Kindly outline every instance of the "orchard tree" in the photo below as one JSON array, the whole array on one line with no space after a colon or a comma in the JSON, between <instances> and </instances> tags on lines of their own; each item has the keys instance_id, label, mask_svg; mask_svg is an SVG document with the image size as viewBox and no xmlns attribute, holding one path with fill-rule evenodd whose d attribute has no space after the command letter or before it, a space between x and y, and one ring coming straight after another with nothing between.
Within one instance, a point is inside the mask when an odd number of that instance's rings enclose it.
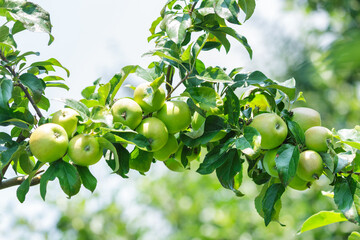
<instances>
[{"instance_id":1,"label":"orchard tree","mask_svg":"<svg viewBox=\"0 0 360 240\"><path fill-rule=\"evenodd\" d=\"M1 14L4 23L0 28L1 71L0 90L0 125L5 128L0 132L1 176L0 189L17 186L17 199L23 203L31 185L40 184L40 195L45 200L48 183L58 178L61 189L70 197L76 195L82 186L93 192L98 181L88 168L102 159L106 161L111 172L127 179L129 171L137 171L145 176L155 161L162 161L169 170L181 172L193 169L203 176L215 172L221 186L234 192L240 202L245 193L239 190L243 179L250 179L262 188L255 200L256 209L263 218L266 226L272 221L280 222L281 198L286 196L286 189L307 190L322 175L328 178L333 191L325 195L332 197L338 209L334 211L322 211L310 217L301 228L302 232L340 221L350 221L356 224L360 222L359 201L360 127L337 130L321 126L321 115L314 109L292 107L297 101L305 101L303 94L296 87L295 78L280 82L269 78L259 71L247 73L242 71L242 66L230 70L217 66L206 66L200 58L203 51L230 51L231 45L228 38L233 38L243 45L251 58L252 50L245 37L239 34L234 28L250 18L255 10L255 0L170 0L165 4L158 17L151 25L148 41L155 44L155 48L143 55L154 56L158 59L145 67L134 65L125 66L107 82L96 81L81 92L83 100L63 99L65 107L52 115L47 113L51 103L45 96L46 87L69 88L55 72L61 67L69 76L69 71L53 58L44 61L28 62L26 57L40 53L19 51L13 35L25 30L46 32L50 35L49 45L53 42L49 14L38 5L25 1L4 0L0 2ZM134 90L133 98L124 98L117 94L123 83L130 74L136 74L146 82L130 88ZM12 168L19 177L7 178L6 174ZM352 233L352 238L359 233Z\"/></svg>"}]
</instances>

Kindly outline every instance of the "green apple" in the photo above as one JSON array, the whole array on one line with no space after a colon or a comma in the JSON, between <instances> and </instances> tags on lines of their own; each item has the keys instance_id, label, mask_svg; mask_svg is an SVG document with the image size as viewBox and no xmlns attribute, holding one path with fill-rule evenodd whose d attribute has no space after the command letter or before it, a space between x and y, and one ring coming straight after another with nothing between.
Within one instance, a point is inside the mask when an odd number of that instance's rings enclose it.
<instances>
[{"instance_id":1,"label":"green apple","mask_svg":"<svg viewBox=\"0 0 360 240\"><path fill-rule=\"evenodd\" d=\"M169 159L170 155L175 153L177 150L179 145L178 144L177 140L174 135L170 134L168 135L168 139L165 145L159 150L155 152L154 153L154 158L160 161L164 161L168 159Z\"/></svg>"},{"instance_id":2,"label":"green apple","mask_svg":"<svg viewBox=\"0 0 360 240\"><path fill-rule=\"evenodd\" d=\"M308 149L313 150L319 152L324 152L328 151L327 140L331 138L332 135L330 130L324 127L320 126L316 126L308 129L305 133L305 144Z\"/></svg>"},{"instance_id":3,"label":"green apple","mask_svg":"<svg viewBox=\"0 0 360 240\"><path fill-rule=\"evenodd\" d=\"M75 110L68 108L64 108L54 113L54 114L51 121L53 123L58 124L64 128L68 135L69 140L74 134L76 132L78 120L77 116L79 116L78 112L75 111Z\"/></svg>"},{"instance_id":4,"label":"green apple","mask_svg":"<svg viewBox=\"0 0 360 240\"><path fill-rule=\"evenodd\" d=\"M313 109L304 107L299 107L291 110L292 114L293 112L292 120L298 123L300 127L304 132L308 129L314 126L321 126L321 118L319 112Z\"/></svg>"},{"instance_id":5,"label":"green apple","mask_svg":"<svg viewBox=\"0 0 360 240\"><path fill-rule=\"evenodd\" d=\"M299 176L295 175L291 181L289 182L288 186L296 190L302 191L307 189L310 188L312 182L308 181L306 181L302 180Z\"/></svg>"},{"instance_id":6,"label":"green apple","mask_svg":"<svg viewBox=\"0 0 360 240\"><path fill-rule=\"evenodd\" d=\"M167 101L163 106L157 113L156 117L160 119L166 126L170 134L173 134L184 130L187 129L191 122L191 113L190 109L186 103L182 101Z\"/></svg>"},{"instance_id":7,"label":"green apple","mask_svg":"<svg viewBox=\"0 0 360 240\"><path fill-rule=\"evenodd\" d=\"M279 178L278 172L276 167L276 163L275 158L276 160L278 148L274 149L272 149L267 151L264 156L263 161L263 166L266 172L273 177Z\"/></svg>"},{"instance_id":8,"label":"green apple","mask_svg":"<svg viewBox=\"0 0 360 240\"><path fill-rule=\"evenodd\" d=\"M190 162L196 159L200 156L201 150L201 146L199 145L200 146L193 147L186 157L188 161L189 162ZM180 144L177 151L176 150L175 156L174 158L181 163L181 158L183 149L185 145L182 143L180 143Z\"/></svg>"},{"instance_id":9,"label":"green apple","mask_svg":"<svg viewBox=\"0 0 360 240\"><path fill-rule=\"evenodd\" d=\"M184 172L185 170L185 169L181 162L180 162L173 158L171 158L165 161L164 162L165 166L172 171L179 172Z\"/></svg>"},{"instance_id":10,"label":"green apple","mask_svg":"<svg viewBox=\"0 0 360 240\"><path fill-rule=\"evenodd\" d=\"M311 182L320 177L323 171L323 162L321 156L316 152L312 150L307 150L303 152L301 152L298 165L296 174L302 179L302 180Z\"/></svg>"},{"instance_id":11,"label":"green apple","mask_svg":"<svg viewBox=\"0 0 360 240\"><path fill-rule=\"evenodd\" d=\"M157 111L164 105L165 99L165 93L164 88L160 87L154 91L150 85L150 82L149 82L138 85L135 89L134 94L134 99L141 107L144 112L149 113Z\"/></svg>"},{"instance_id":12,"label":"green apple","mask_svg":"<svg viewBox=\"0 0 360 240\"><path fill-rule=\"evenodd\" d=\"M288 132L287 126L285 122L278 115L274 113L264 113L254 117L250 125L249 126L254 128L260 133L261 137L261 148L266 149L272 149L277 147L283 143L287 136Z\"/></svg>"},{"instance_id":13,"label":"green apple","mask_svg":"<svg viewBox=\"0 0 360 240\"><path fill-rule=\"evenodd\" d=\"M137 132L145 136L148 140L150 144L150 150L144 149L142 150L148 150L146 151L154 152L158 151L167 143L168 137L168 131L165 125L162 121L157 118L153 117L151 117L143 120L140 124L136 129Z\"/></svg>"},{"instance_id":14,"label":"green apple","mask_svg":"<svg viewBox=\"0 0 360 240\"><path fill-rule=\"evenodd\" d=\"M101 147L97 140L94 136L86 134L79 134L72 138L69 143L68 154L68 155L73 162L78 165L83 166L87 166L92 165L96 163L101 159L102 155L103 152Z\"/></svg>"},{"instance_id":15,"label":"green apple","mask_svg":"<svg viewBox=\"0 0 360 240\"><path fill-rule=\"evenodd\" d=\"M31 134L29 142L30 149L32 153L39 161L44 162L52 162L57 160L61 158L66 154L68 147L69 142L67 133L63 127L57 124L53 123L47 123L40 126Z\"/></svg>"},{"instance_id":16,"label":"green apple","mask_svg":"<svg viewBox=\"0 0 360 240\"><path fill-rule=\"evenodd\" d=\"M134 129L139 125L142 120L142 109L138 103L133 100L129 98L123 98L116 101L111 108L111 112L113 117L113 122L119 122L127 126L132 129Z\"/></svg>"},{"instance_id":17,"label":"green apple","mask_svg":"<svg viewBox=\"0 0 360 240\"><path fill-rule=\"evenodd\" d=\"M257 109L258 107L259 111L264 111L268 110L269 106L269 104L265 96L265 95L259 93L257 94L256 94L254 98L246 104L254 110L256 107Z\"/></svg>"}]
</instances>

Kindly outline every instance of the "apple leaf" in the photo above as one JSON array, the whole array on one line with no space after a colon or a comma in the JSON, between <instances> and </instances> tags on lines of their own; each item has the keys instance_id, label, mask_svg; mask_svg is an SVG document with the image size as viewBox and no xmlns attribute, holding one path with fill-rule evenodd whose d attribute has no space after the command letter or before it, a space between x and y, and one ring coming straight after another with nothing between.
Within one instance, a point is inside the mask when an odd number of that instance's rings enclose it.
<instances>
[{"instance_id":1,"label":"apple leaf","mask_svg":"<svg viewBox=\"0 0 360 240\"><path fill-rule=\"evenodd\" d=\"M122 85L124 81L125 81L129 74L134 73L135 73L138 67L138 65L129 65L124 67L123 67L120 72L120 73L115 74L109 82L110 82L111 86L110 92L111 96L111 102L114 99L119 89Z\"/></svg>"},{"instance_id":2,"label":"apple leaf","mask_svg":"<svg viewBox=\"0 0 360 240\"><path fill-rule=\"evenodd\" d=\"M360 210L360 184L356 178L352 175L347 176L346 178L342 177L337 177L336 180L334 190L334 201L338 208L344 215L348 220L352 222L358 223L360 222L360 218L359 214Z\"/></svg>"},{"instance_id":3,"label":"apple leaf","mask_svg":"<svg viewBox=\"0 0 360 240\"><path fill-rule=\"evenodd\" d=\"M297 122L293 121L288 118L285 118L286 120L287 125L290 131L290 132L294 138L297 143L304 145L305 143L305 137L304 132L301 128Z\"/></svg>"},{"instance_id":4,"label":"apple leaf","mask_svg":"<svg viewBox=\"0 0 360 240\"><path fill-rule=\"evenodd\" d=\"M30 186L30 178L27 178L26 180L21 183L19 187L18 187L16 192L18 200L22 203L25 201L26 194L28 193Z\"/></svg>"},{"instance_id":5,"label":"apple leaf","mask_svg":"<svg viewBox=\"0 0 360 240\"><path fill-rule=\"evenodd\" d=\"M133 150L130 155L130 159L129 164L130 168L138 171L142 174L150 170L150 166L153 158L153 153L151 152L144 151L136 147Z\"/></svg>"},{"instance_id":6,"label":"apple leaf","mask_svg":"<svg viewBox=\"0 0 360 240\"><path fill-rule=\"evenodd\" d=\"M100 86L98 90L99 98L98 100L101 105L104 106L105 106L105 104L109 103L108 100L109 100L108 98L110 93L111 87L111 86L110 82L109 82L105 84Z\"/></svg>"},{"instance_id":7,"label":"apple leaf","mask_svg":"<svg viewBox=\"0 0 360 240\"><path fill-rule=\"evenodd\" d=\"M34 75L30 73L25 73L21 75L20 75L19 79L24 85L30 89L33 94L35 102L38 102L41 98L43 92L46 86L44 81L40 79Z\"/></svg>"},{"instance_id":8,"label":"apple leaf","mask_svg":"<svg viewBox=\"0 0 360 240\"><path fill-rule=\"evenodd\" d=\"M246 155L250 156L254 156L257 152L260 147L261 140L261 136L260 133L254 128L248 126L244 128L244 135L236 139L235 144L236 148Z\"/></svg>"},{"instance_id":9,"label":"apple leaf","mask_svg":"<svg viewBox=\"0 0 360 240\"><path fill-rule=\"evenodd\" d=\"M8 101L11 99L12 95L13 88L13 84L12 80L8 79L4 79L0 81L0 107L5 109L8 108Z\"/></svg>"},{"instance_id":10,"label":"apple leaf","mask_svg":"<svg viewBox=\"0 0 360 240\"><path fill-rule=\"evenodd\" d=\"M120 131L112 130L111 133L107 133L103 136L107 139L112 142L122 142L127 143L134 144L139 147L144 148L150 148L150 144L147 138L144 136L132 130L124 130Z\"/></svg>"},{"instance_id":11,"label":"apple leaf","mask_svg":"<svg viewBox=\"0 0 360 240\"><path fill-rule=\"evenodd\" d=\"M317 213L308 218L303 224L300 231L298 233L300 234L307 231L311 230L328 225L334 223L340 222L347 221L346 217L341 213L332 211L321 211Z\"/></svg>"},{"instance_id":12,"label":"apple leaf","mask_svg":"<svg viewBox=\"0 0 360 240\"><path fill-rule=\"evenodd\" d=\"M238 189L240 186L235 187L235 176L237 176L239 172L241 172L243 168L242 167L243 160L240 157L237 150L235 149L231 149L228 153L227 161L226 162L216 169L216 174L220 182L223 187L231 190L238 196L245 196Z\"/></svg>"},{"instance_id":13,"label":"apple leaf","mask_svg":"<svg viewBox=\"0 0 360 240\"><path fill-rule=\"evenodd\" d=\"M237 24L240 25L240 23L237 18L240 11L240 9L236 0L217 0L215 4L215 10L216 14L225 19L231 23Z\"/></svg>"},{"instance_id":14,"label":"apple leaf","mask_svg":"<svg viewBox=\"0 0 360 240\"><path fill-rule=\"evenodd\" d=\"M74 166L67 162L61 160L55 162L54 165L57 165L58 171L57 169L56 176L59 180L60 184L60 186L64 192L65 193L70 197L75 195L79 192L81 185L81 179L79 174L77 170Z\"/></svg>"},{"instance_id":15,"label":"apple leaf","mask_svg":"<svg viewBox=\"0 0 360 240\"><path fill-rule=\"evenodd\" d=\"M224 70L218 67L209 67L199 75L195 76L199 79L207 82L218 83L231 83L233 82L231 78L224 72Z\"/></svg>"},{"instance_id":16,"label":"apple leaf","mask_svg":"<svg viewBox=\"0 0 360 240\"><path fill-rule=\"evenodd\" d=\"M299 161L300 155L298 147L290 144L285 144L281 145L277 152L277 156L275 159L276 167L279 174L280 179L285 186L289 183L290 180L294 177L296 173L297 167Z\"/></svg>"},{"instance_id":17,"label":"apple leaf","mask_svg":"<svg viewBox=\"0 0 360 240\"><path fill-rule=\"evenodd\" d=\"M97 184L97 180L91 173L88 167L76 165L76 168L80 176L82 184L83 184L85 188L86 188L92 192L95 190Z\"/></svg>"},{"instance_id":18,"label":"apple leaf","mask_svg":"<svg viewBox=\"0 0 360 240\"><path fill-rule=\"evenodd\" d=\"M240 7L245 13L246 14L245 21L249 19L252 15L254 12L256 4L255 0L239 0L239 5Z\"/></svg>"},{"instance_id":19,"label":"apple leaf","mask_svg":"<svg viewBox=\"0 0 360 240\"><path fill-rule=\"evenodd\" d=\"M54 164L51 164L42 176L40 180L40 194L43 200L45 201L45 198L47 190L47 185L49 181L53 181L57 177L57 173L59 170L56 164L52 163Z\"/></svg>"},{"instance_id":20,"label":"apple leaf","mask_svg":"<svg viewBox=\"0 0 360 240\"><path fill-rule=\"evenodd\" d=\"M277 183L273 184L267 189L265 194L262 200L262 208L264 215L264 219L266 227L271 222L273 214L276 212L275 207L276 202L279 201L281 197L285 190L285 187L280 183Z\"/></svg>"},{"instance_id":21,"label":"apple leaf","mask_svg":"<svg viewBox=\"0 0 360 240\"><path fill-rule=\"evenodd\" d=\"M66 71L67 75L68 78L70 75L70 71L62 65L59 61L54 58L51 58L45 61L41 61L32 63L30 66L35 67L39 67L39 66L47 68L45 67L49 66L54 66L59 67Z\"/></svg>"},{"instance_id":22,"label":"apple leaf","mask_svg":"<svg viewBox=\"0 0 360 240\"><path fill-rule=\"evenodd\" d=\"M17 154L19 147L23 147L24 146L20 146L16 143L12 143L9 147L5 146L3 146L0 150L0 169L1 170L10 163L14 155ZM1 175L1 171L0 172Z\"/></svg>"},{"instance_id":23,"label":"apple leaf","mask_svg":"<svg viewBox=\"0 0 360 240\"><path fill-rule=\"evenodd\" d=\"M97 139L102 149L103 148L111 151L114 157L114 162L115 164L113 170L115 172L117 172L119 169L120 168L119 157L117 153L117 151L114 145L108 140L104 137L98 137Z\"/></svg>"},{"instance_id":24,"label":"apple leaf","mask_svg":"<svg viewBox=\"0 0 360 240\"><path fill-rule=\"evenodd\" d=\"M90 111L86 105L81 102L78 101L73 99L67 99L63 100L60 101L62 101L66 104L65 105L77 111L80 115L83 121L85 122L89 119L90 115Z\"/></svg>"},{"instance_id":25,"label":"apple leaf","mask_svg":"<svg viewBox=\"0 0 360 240\"><path fill-rule=\"evenodd\" d=\"M226 96L224 102L224 112L227 117L228 122L232 125L237 126L239 125L240 107L240 103L238 98L235 94L233 90L230 88L229 87L226 91Z\"/></svg>"},{"instance_id":26,"label":"apple leaf","mask_svg":"<svg viewBox=\"0 0 360 240\"><path fill-rule=\"evenodd\" d=\"M176 16L174 13L174 16L173 16L166 18L167 22L166 23L166 32L170 39L176 43L177 44L179 44L183 42L185 38L187 31L186 31L191 25L191 18L189 14L184 14L180 16Z\"/></svg>"}]
</instances>

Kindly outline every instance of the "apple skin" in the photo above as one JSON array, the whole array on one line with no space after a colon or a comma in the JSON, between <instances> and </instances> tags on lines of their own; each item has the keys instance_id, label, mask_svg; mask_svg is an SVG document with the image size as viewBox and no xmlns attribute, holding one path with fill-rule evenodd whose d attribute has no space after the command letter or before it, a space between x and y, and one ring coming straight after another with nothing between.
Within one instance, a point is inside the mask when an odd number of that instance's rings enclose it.
<instances>
[{"instance_id":1,"label":"apple skin","mask_svg":"<svg viewBox=\"0 0 360 240\"><path fill-rule=\"evenodd\" d=\"M66 154L68 147L69 142L67 133L63 127L57 124L53 123L47 123L40 126L31 134L29 142L30 149L33 155L40 161L45 163L48 162L52 162L57 160L61 158Z\"/></svg>"},{"instance_id":2,"label":"apple skin","mask_svg":"<svg viewBox=\"0 0 360 240\"><path fill-rule=\"evenodd\" d=\"M87 166L92 165L96 163L101 159L103 151L102 150L96 138L93 136L85 134L79 134L72 138L69 143L68 154L68 155L73 162L78 165L83 166Z\"/></svg>"},{"instance_id":3,"label":"apple skin","mask_svg":"<svg viewBox=\"0 0 360 240\"><path fill-rule=\"evenodd\" d=\"M170 134L168 135L168 139L165 145L159 150L155 152L154 153L154 158L160 161L164 161L168 159L169 159L170 155L175 153L177 150L179 146L177 140L174 135Z\"/></svg>"},{"instance_id":4,"label":"apple skin","mask_svg":"<svg viewBox=\"0 0 360 240\"><path fill-rule=\"evenodd\" d=\"M292 120L298 123L300 127L304 132L308 129L314 126L321 126L321 118L320 113L315 110L310 108L304 107L299 107L291 110L293 113Z\"/></svg>"},{"instance_id":5,"label":"apple skin","mask_svg":"<svg viewBox=\"0 0 360 240\"><path fill-rule=\"evenodd\" d=\"M295 175L291 181L289 182L288 186L296 190L301 191L305 190L309 188L311 184L311 182L306 181L302 180L299 176Z\"/></svg>"},{"instance_id":6,"label":"apple skin","mask_svg":"<svg viewBox=\"0 0 360 240\"><path fill-rule=\"evenodd\" d=\"M111 108L111 112L113 117L113 122L119 122L127 126L132 129L134 129L139 125L142 120L142 109L138 103L133 100L129 98L123 98L116 101Z\"/></svg>"},{"instance_id":7,"label":"apple skin","mask_svg":"<svg viewBox=\"0 0 360 240\"><path fill-rule=\"evenodd\" d=\"M321 156L316 152L312 150L307 150L305 151L300 153L300 156L296 174L303 180L306 181L311 182L317 179L322 175L323 169L323 162Z\"/></svg>"},{"instance_id":8,"label":"apple skin","mask_svg":"<svg viewBox=\"0 0 360 240\"><path fill-rule=\"evenodd\" d=\"M184 172L185 170L185 169L181 162L180 162L173 158L171 158L164 161L165 166L172 171L177 172Z\"/></svg>"},{"instance_id":9,"label":"apple skin","mask_svg":"<svg viewBox=\"0 0 360 240\"><path fill-rule=\"evenodd\" d=\"M261 149L272 149L277 147L283 143L287 136L288 132L287 126L285 122L278 115L274 113L263 113L254 117L250 125L249 126L254 128L260 133L261 137Z\"/></svg>"},{"instance_id":10,"label":"apple skin","mask_svg":"<svg viewBox=\"0 0 360 240\"><path fill-rule=\"evenodd\" d=\"M191 121L191 113L190 109L186 103L182 101L167 101L158 112L157 111L156 117L163 121L167 128L169 133L172 134L185 130L190 125Z\"/></svg>"},{"instance_id":11,"label":"apple skin","mask_svg":"<svg viewBox=\"0 0 360 240\"><path fill-rule=\"evenodd\" d=\"M68 108L64 108L54 113L54 114L51 121L53 123L58 124L64 128L68 135L69 140L74 134L76 132L78 120L77 116L79 116L78 112L75 111L75 110Z\"/></svg>"},{"instance_id":12,"label":"apple skin","mask_svg":"<svg viewBox=\"0 0 360 240\"><path fill-rule=\"evenodd\" d=\"M152 87L150 87L150 82L146 82L148 83L143 83L139 85L135 88L134 95L134 101L138 103L141 107L144 112L149 113L157 111L164 105L165 101L165 90L161 87L160 87L153 93L153 97L151 103L147 102L144 99L149 96L148 95L148 89Z\"/></svg>"},{"instance_id":13,"label":"apple skin","mask_svg":"<svg viewBox=\"0 0 360 240\"><path fill-rule=\"evenodd\" d=\"M254 98L246 104L254 110L256 107L260 110L258 111L264 111L268 110L269 106L269 104L265 96L265 95L259 93L257 94L256 94Z\"/></svg>"},{"instance_id":14,"label":"apple skin","mask_svg":"<svg viewBox=\"0 0 360 240\"><path fill-rule=\"evenodd\" d=\"M145 136L149 140L150 144L151 150L145 149L142 150L153 152L159 151L167 142L168 140L168 131L165 125L162 121L157 118L153 117L151 117L143 120L140 124L136 129L137 132Z\"/></svg>"},{"instance_id":15,"label":"apple skin","mask_svg":"<svg viewBox=\"0 0 360 240\"><path fill-rule=\"evenodd\" d=\"M278 172L276 167L276 163L275 158L276 160L278 148L274 149L272 149L267 151L264 156L263 161L263 166L266 172L273 177L279 178Z\"/></svg>"},{"instance_id":16,"label":"apple skin","mask_svg":"<svg viewBox=\"0 0 360 240\"><path fill-rule=\"evenodd\" d=\"M328 149L327 143L327 139L330 139L332 135L330 130L324 127L320 126L316 126L308 129L305 133L305 144L308 149L313 150L319 152L326 152Z\"/></svg>"}]
</instances>

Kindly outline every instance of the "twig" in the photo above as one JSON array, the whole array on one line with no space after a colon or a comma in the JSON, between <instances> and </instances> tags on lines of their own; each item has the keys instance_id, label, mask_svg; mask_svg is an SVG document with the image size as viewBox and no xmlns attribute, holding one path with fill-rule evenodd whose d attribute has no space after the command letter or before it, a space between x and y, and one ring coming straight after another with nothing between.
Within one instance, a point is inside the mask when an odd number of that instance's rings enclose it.
<instances>
[{"instance_id":1,"label":"twig","mask_svg":"<svg viewBox=\"0 0 360 240\"><path fill-rule=\"evenodd\" d=\"M185 81L188 79L191 73L191 71L189 71L183 79L169 92L166 98L167 99L169 99L170 98L172 93Z\"/></svg>"},{"instance_id":2,"label":"twig","mask_svg":"<svg viewBox=\"0 0 360 240\"><path fill-rule=\"evenodd\" d=\"M173 75L174 77L173 71L173 67L169 65L167 70L166 79L166 89L168 93L170 93L172 89Z\"/></svg>"},{"instance_id":3,"label":"twig","mask_svg":"<svg viewBox=\"0 0 360 240\"><path fill-rule=\"evenodd\" d=\"M23 84L19 83L15 83L14 86L18 86L22 89L26 96L29 100L31 104L35 110L37 114L41 119L43 116L40 110L33 99L28 90Z\"/></svg>"},{"instance_id":4,"label":"twig","mask_svg":"<svg viewBox=\"0 0 360 240\"><path fill-rule=\"evenodd\" d=\"M3 189L19 185L23 182L29 177L27 176L23 176L19 177L16 177L5 180L0 183L0 189ZM37 175L43 172L45 170L41 170L36 173L37 176L34 176L31 181L30 186L33 186L39 184L41 179L42 173L41 175Z\"/></svg>"}]
</instances>

